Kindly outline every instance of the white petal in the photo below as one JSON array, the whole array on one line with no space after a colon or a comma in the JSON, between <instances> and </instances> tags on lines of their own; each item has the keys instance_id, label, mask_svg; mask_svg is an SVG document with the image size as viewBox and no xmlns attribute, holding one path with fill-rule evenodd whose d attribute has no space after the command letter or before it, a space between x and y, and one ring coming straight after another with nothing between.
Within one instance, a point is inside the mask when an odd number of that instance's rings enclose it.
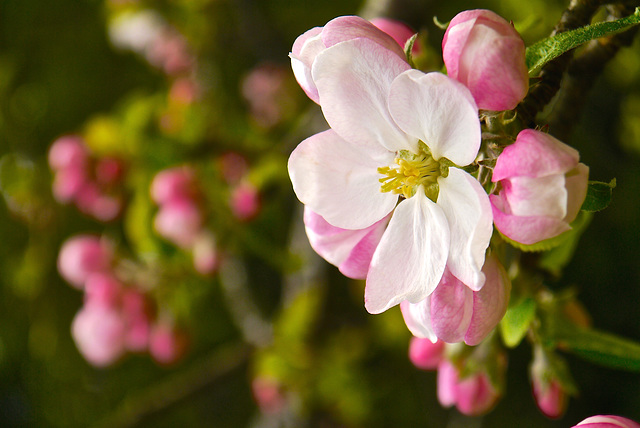
<instances>
[{"instance_id":1,"label":"white petal","mask_svg":"<svg viewBox=\"0 0 640 428\"><path fill-rule=\"evenodd\" d=\"M389 97L389 109L394 120L402 130L424 142L431 150L433 156L436 160L445 157L461 167L470 164L475 158L480 147L481 133L477 108L468 89L458 82L440 73L423 73L418 70L409 70L398 76L391 85Z\"/></svg>"},{"instance_id":2,"label":"white petal","mask_svg":"<svg viewBox=\"0 0 640 428\"><path fill-rule=\"evenodd\" d=\"M433 330L431 324L430 305L431 307L430 298L429 296L421 302L414 304L407 301L401 302L400 307L406 326L414 336L421 338L426 338L435 344L438 339Z\"/></svg>"},{"instance_id":3,"label":"white petal","mask_svg":"<svg viewBox=\"0 0 640 428\"><path fill-rule=\"evenodd\" d=\"M438 183L440 188L437 203L446 215L451 233L451 241L447 265L453 275L473 290L479 290L484 283L485 278L483 273L481 272L485 257L485 252L489 244L493 228L492 221L492 211L489 199L479 182L471 175L457 168L451 167L447 177L438 177Z\"/></svg>"},{"instance_id":4,"label":"white petal","mask_svg":"<svg viewBox=\"0 0 640 428\"><path fill-rule=\"evenodd\" d=\"M396 206L397 195L381 192L377 168L393 161L393 154L379 147L378 159L386 157L386 163L381 164L372 158L371 148L366 149L345 142L332 129L317 134L303 141L294 151L289 158L288 167L294 190L299 200L334 226L346 229L363 229L370 226L384 217Z\"/></svg>"},{"instance_id":5,"label":"white petal","mask_svg":"<svg viewBox=\"0 0 640 428\"><path fill-rule=\"evenodd\" d=\"M318 89L322 109L327 121L334 130L347 141L365 146L380 145L393 152L403 149L415 149L418 142L401 131L390 117L387 104L390 85L394 78L411 67L396 54L368 39L359 38L335 44L318 55L312 68L313 79Z\"/></svg>"},{"instance_id":6,"label":"white petal","mask_svg":"<svg viewBox=\"0 0 640 428\"><path fill-rule=\"evenodd\" d=\"M430 295L439 282L443 274L449 250L449 229L443 210L425 196L420 188L414 196L401 202L396 208L389 224L373 257L367 278L365 293L365 307L371 313L380 313L405 300L414 303L418 303Z\"/></svg>"}]
</instances>

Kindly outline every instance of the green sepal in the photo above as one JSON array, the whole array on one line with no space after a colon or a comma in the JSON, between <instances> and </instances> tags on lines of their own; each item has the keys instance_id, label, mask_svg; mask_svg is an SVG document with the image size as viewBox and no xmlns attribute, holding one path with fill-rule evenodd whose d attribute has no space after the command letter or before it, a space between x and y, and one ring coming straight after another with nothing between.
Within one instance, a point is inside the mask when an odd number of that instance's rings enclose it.
<instances>
[{"instance_id":1,"label":"green sepal","mask_svg":"<svg viewBox=\"0 0 640 428\"><path fill-rule=\"evenodd\" d=\"M617 336L613 334L592 329L583 328L561 319L554 319L551 328L547 329L548 338L555 342L558 347L594 363L612 368L636 372L640 372L640 344L631 340Z\"/></svg>"},{"instance_id":2,"label":"green sepal","mask_svg":"<svg viewBox=\"0 0 640 428\"><path fill-rule=\"evenodd\" d=\"M404 52L407 59L407 61L412 68L415 68L415 64L413 60L413 56L412 53L413 47L418 36L418 33L414 33L412 37L407 40L404 47Z\"/></svg>"},{"instance_id":3,"label":"green sepal","mask_svg":"<svg viewBox=\"0 0 640 428\"><path fill-rule=\"evenodd\" d=\"M516 347L522 340L526 334L530 325L534 318L536 310L536 303L534 299L527 297L519 301L514 305L509 307L505 315L499 324L501 337L503 342L507 347L512 348Z\"/></svg>"},{"instance_id":4,"label":"green sepal","mask_svg":"<svg viewBox=\"0 0 640 428\"><path fill-rule=\"evenodd\" d=\"M595 212L600 211L608 207L612 198L612 191L616 186L616 179L614 178L608 183L593 181L589 181L588 185L587 194L581 208L582 211L591 212Z\"/></svg>"},{"instance_id":5,"label":"green sepal","mask_svg":"<svg viewBox=\"0 0 640 428\"><path fill-rule=\"evenodd\" d=\"M542 40L530 46L526 50L526 64L530 76L535 76L538 71L548 62L568 51L577 47L588 41L602 37L608 36L625 30L634 25L640 23L640 8L636 8L634 14L627 17L612 21L600 22L573 30L557 34Z\"/></svg>"}]
</instances>

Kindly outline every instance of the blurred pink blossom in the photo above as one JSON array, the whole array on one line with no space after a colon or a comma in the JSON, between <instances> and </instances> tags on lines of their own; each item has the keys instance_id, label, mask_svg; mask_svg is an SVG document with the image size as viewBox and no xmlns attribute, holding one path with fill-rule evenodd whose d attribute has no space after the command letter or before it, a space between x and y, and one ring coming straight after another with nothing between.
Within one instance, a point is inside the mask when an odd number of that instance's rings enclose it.
<instances>
[{"instance_id":1,"label":"blurred pink blossom","mask_svg":"<svg viewBox=\"0 0 640 428\"><path fill-rule=\"evenodd\" d=\"M260 196L257 188L249 182L243 182L233 188L230 200L231 211L238 220L245 221L253 219L258 213L260 209Z\"/></svg>"},{"instance_id":2,"label":"blurred pink blossom","mask_svg":"<svg viewBox=\"0 0 640 428\"><path fill-rule=\"evenodd\" d=\"M150 190L151 198L158 204L165 204L175 199L192 199L196 196L197 192L195 185L195 175L193 170L187 166L181 166L163 170L156 174L152 181Z\"/></svg>"},{"instance_id":3,"label":"blurred pink blossom","mask_svg":"<svg viewBox=\"0 0 640 428\"><path fill-rule=\"evenodd\" d=\"M160 235L181 247L187 249L192 247L201 230L203 222L203 218L200 209L195 203L190 200L184 199L173 199L161 206L154 219L154 225L155 229Z\"/></svg>"},{"instance_id":4,"label":"blurred pink blossom","mask_svg":"<svg viewBox=\"0 0 640 428\"><path fill-rule=\"evenodd\" d=\"M445 347L445 342L439 340L434 343L430 340L426 338L421 338L413 336L411 339L409 349L409 360L418 368L426 370L435 370L443 359Z\"/></svg>"},{"instance_id":5,"label":"blurred pink blossom","mask_svg":"<svg viewBox=\"0 0 640 428\"><path fill-rule=\"evenodd\" d=\"M60 250L57 263L58 269L62 277L72 285L77 288L83 288L87 280L91 274L96 273L103 272L109 269L113 258L113 251L110 244L98 237L93 235L76 235L65 242Z\"/></svg>"},{"instance_id":6,"label":"blurred pink blossom","mask_svg":"<svg viewBox=\"0 0 640 428\"><path fill-rule=\"evenodd\" d=\"M546 381L533 376L532 381L533 392L536 403L538 407L547 417L555 419L560 418L565 412L568 402L566 392L558 381L554 379Z\"/></svg>"},{"instance_id":7,"label":"blurred pink blossom","mask_svg":"<svg viewBox=\"0 0 640 428\"><path fill-rule=\"evenodd\" d=\"M149 353L156 362L163 365L170 365L176 363L185 353L187 346L187 339L183 332L177 330L174 326L164 322L158 322L152 329L149 341Z\"/></svg>"},{"instance_id":8,"label":"blurred pink blossom","mask_svg":"<svg viewBox=\"0 0 640 428\"><path fill-rule=\"evenodd\" d=\"M438 367L437 382L437 394L440 404L445 407L450 407L455 405L460 412L469 416L478 416L486 413L494 407L501 395L492 384L487 374L483 372L477 372L461 379L457 369L453 364L446 360L443 360Z\"/></svg>"},{"instance_id":9,"label":"blurred pink blossom","mask_svg":"<svg viewBox=\"0 0 640 428\"><path fill-rule=\"evenodd\" d=\"M79 350L88 362L97 367L104 367L112 364L124 355L125 351L124 337L125 325L119 313L113 307L98 305L86 305L76 314L71 327L72 335Z\"/></svg>"}]
</instances>

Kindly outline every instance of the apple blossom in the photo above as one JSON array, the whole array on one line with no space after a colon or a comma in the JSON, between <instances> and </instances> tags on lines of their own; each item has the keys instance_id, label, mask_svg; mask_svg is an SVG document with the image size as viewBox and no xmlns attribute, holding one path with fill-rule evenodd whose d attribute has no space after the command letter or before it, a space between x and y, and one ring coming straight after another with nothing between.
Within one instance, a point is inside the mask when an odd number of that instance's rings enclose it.
<instances>
[{"instance_id":1,"label":"apple blossom","mask_svg":"<svg viewBox=\"0 0 640 428\"><path fill-rule=\"evenodd\" d=\"M507 309L511 284L503 266L493 257L487 257L483 270L486 280L482 289L478 291L473 291L446 270L440 283L432 294L422 301L416 304L406 301L401 304L402 313L408 328L415 336L429 339L434 343L439 339L445 342L454 343L463 341L469 345L477 345L493 330L503 317Z\"/></svg>"},{"instance_id":2,"label":"apple blossom","mask_svg":"<svg viewBox=\"0 0 640 428\"><path fill-rule=\"evenodd\" d=\"M316 103L320 103L318 91L312 72L312 66L317 56L327 48L344 41L359 38L368 39L391 51L400 58L404 60L405 56L402 47L390 36L368 21L357 16L341 16L330 21L323 27L316 27L307 31L296 39L290 53L292 68L297 81L308 96Z\"/></svg>"},{"instance_id":3,"label":"apple blossom","mask_svg":"<svg viewBox=\"0 0 640 428\"><path fill-rule=\"evenodd\" d=\"M479 108L498 111L513 109L524 97L529 89L528 73L525 62L525 48L523 40L511 24L490 10L469 10L459 13L451 21L442 40L443 57L448 75L467 86L473 95Z\"/></svg>"},{"instance_id":4,"label":"apple blossom","mask_svg":"<svg viewBox=\"0 0 640 428\"><path fill-rule=\"evenodd\" d=\"M574 426L573 428L579 427L586 428L640 428L640 424L637 423L629 419L623 417L612 415L596 415L598 416L593 416L586 419Z\"/></svg>"},{"instance_id":5,"label":"apple blossom","mask_svg":"<svg viewBox=\"0 0 640 428\"><path fill-rule=\"evenodd\" d=\"M88 362L99 367L110 365L124 355L125 351L124 335L125 331L125 324L117 310L110 306L92 305L85 306L76 314L71 327L73 338L79 350Z\"/></svg>"},{"instance_id":6,"label":"apple blossom","mask_svg":"<svg viewBox=\"0 0 640 428\"><path fill-rule=\"evenodd\" d=\"M515 143L506 147L497 159L493 174L492 181L499 184L498 193L490 196L495 225L500 232L511 240L527 245L533 244L556 236L571 229L570 224L576 217L585 198L587 189L588 167L579 162L579 155L577 151L548 134L530 129L525 129L518 134Z\"/></svg>"},{"instance_id":7,"label":"apple blossom","mask_svg":"<svg viewBox=\"0 0 640 428\"><path fill-rule=\"evenodd\" d=\"M312 77L320 96L322 111L332 129L315 135L302 142L291 155L288 166L295 193L303 203L333 226L351 230L366 229L393 212L391 219L372 258L365 291L365 306L370 313L379 313L405 300L417 304L431 294L440 281L447 267L453 275L473 290L479 290L485 282L481 270L492 230L489 200L480 183L471 175L459 168L474 161L480 145L480 127L475 103L465 86L439 73L424 73L411 69L404 59L374 41L364 38L355 38L338 43L319 52L313 64Z\"/></svg>"},{"instance_id":8,"label":"apple blossom","mask_svg":"<svg viewBox=\"0 0 640 428\"><path fill-rule=\"evenodd\" d=\"M188 248L192 247L196 240L201 229L203 221L202 215L198 206L190 200L184 199L175 199L163 205L154 218L154 225L155 229L159 234L183 248Z\"/></svg>"}]
</instances>

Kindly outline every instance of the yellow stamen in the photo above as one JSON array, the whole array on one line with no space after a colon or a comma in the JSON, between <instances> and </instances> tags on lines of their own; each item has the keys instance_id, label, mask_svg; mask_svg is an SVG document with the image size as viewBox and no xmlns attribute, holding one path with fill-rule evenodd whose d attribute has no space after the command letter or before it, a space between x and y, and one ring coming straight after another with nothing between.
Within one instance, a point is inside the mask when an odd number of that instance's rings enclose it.
<instances>
[{"instance_id":1,"label":"yellow stamen","mask_svg":"<svg viewBox=\"0 0 640 428\"><path fill-rule=\"evenodd\" d=\"M437 161L429 154L422 151L416 155L402 150L395 159L395 165L378 168L378 172L384 176L380 180L382 192L390 192L403 195L405 198L409 198L415 194L415 189L421 185L425 188L431 188L437 184L437 179L441 174L441 163Z\"/></svg>"}]
</instances>

